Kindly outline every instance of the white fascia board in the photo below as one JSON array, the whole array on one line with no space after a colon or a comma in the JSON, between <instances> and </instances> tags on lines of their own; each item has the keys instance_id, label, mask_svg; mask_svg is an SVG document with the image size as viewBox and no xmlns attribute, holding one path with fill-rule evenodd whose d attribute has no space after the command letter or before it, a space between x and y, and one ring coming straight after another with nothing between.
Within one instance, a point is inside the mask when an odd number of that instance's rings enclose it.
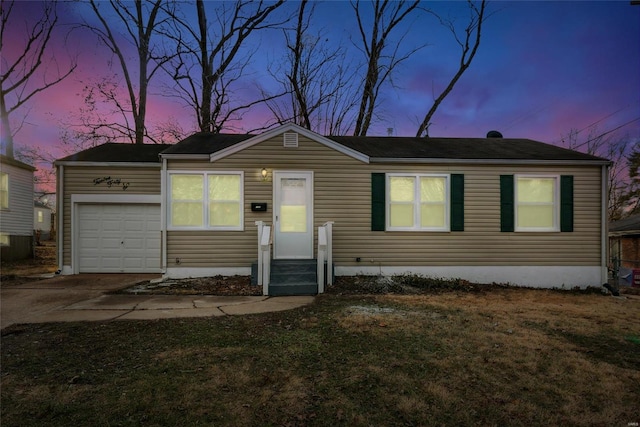
<instances>
[{"instance_id":1,"label":"white fascia board","mask_svg":"<svg viewBox=\"0 0 640 427\"><path fill-rule=\"evenodd\" d=\"M158 160L158 163L142 162L95 162L73 161L55 161L54 164L56 166L63 165L61 166L92 167L116 167L157 168L161 168L161 164Z\"/></svg>"},{"instance_id":2,"label":"white fascia board","mask_svg":"<svg viewBox=\"0 0 640 427\"><path fill-rule=\"evenodd\" d=\"M175 160L209 160L210 156L209 154L160 154L160 155L162 159Z\"/></svg>"},{"instance_id":3,"label":"white fascia board","mask_svg":"<svg viewBox=\"0 0 640 427\"><path fill-rule=\"evenodd\" d=\"M214 153L210 154L210 161L214 162L274 137L280 134L290 131L296 132L308 138L325 146L360 161L364 163L369 163L369 156L338 143L300 126L290 123L278 127L265 132L261 134L229 147Z\"/></svg>"},{"instance_id":4,"label":"white fascia board","mask_svg":"<svg viewBox=\"0 0 640 427\"><path fill-rule=\"evenodd\" d=\"M427 158L379 158L371 157L369 163L413 163L436 164L469 164L492 165L516 164L521 165L552 165L575 166L599 166L612 164L608 161L590 160L537 160L515 159L479 159Z\"/></svg>"}]
</instances>

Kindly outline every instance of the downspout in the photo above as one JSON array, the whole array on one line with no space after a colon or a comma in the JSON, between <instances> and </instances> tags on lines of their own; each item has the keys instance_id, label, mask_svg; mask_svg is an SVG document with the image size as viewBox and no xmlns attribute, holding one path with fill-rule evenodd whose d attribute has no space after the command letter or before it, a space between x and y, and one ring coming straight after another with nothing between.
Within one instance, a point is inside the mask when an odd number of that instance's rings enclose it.
<instances>
[{"instance_id":1,"label":"downspout","mask_svg":"<svg viewBox=\"0 0 640 427\"><path fill-rule=\"evenodd\" d=\"M167 194L166 183L167 161L165 158L162 158L161 177L161 249L161 273L166 276L167 270L167 232L166 209L166 200Z\"/></svg>"},{"instance_id":2,"label":"downspout","mask_svg":"<svg viewBox=\"0 0 640 427\"><path fill-rule=\"evenodd\" d=\"M57 230L56 239L58 254L58 272L62 273L64 267L63 252L64 231L63 226L64 222L63 221L64 193L63 189L64 187L64 165L56 165L57 169L57 181L56 202L58 226Z\"/></svg>"},{"instance_id":3,"label":"downspout","mask_svg":"<svg viewBox=\"0 0 640 427\"><path fill-rule=\"evenodd\" d=\"M607 164L602 166L601 179L602 192L601 201L601 283L608 283L607 255L608 243L608 174L609 164Z\"/></svg>"}]
</instances>

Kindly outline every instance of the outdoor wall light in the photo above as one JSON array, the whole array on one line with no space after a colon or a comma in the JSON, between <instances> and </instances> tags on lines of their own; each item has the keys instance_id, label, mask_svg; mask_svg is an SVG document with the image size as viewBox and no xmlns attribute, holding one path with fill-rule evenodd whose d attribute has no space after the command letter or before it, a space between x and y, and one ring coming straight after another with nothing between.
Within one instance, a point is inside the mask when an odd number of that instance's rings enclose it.
<instances>
[{"instance_id":1,"label":"outdoor wall light","mask_svg":"<svg viewBox=\"0 0 640 427\"><path fill-rule=\"evenodd\" d=\"M266 181L268 172L266 168L262 168L261 172L262 180L265 181Z\"/></svg>"}]
</instances>

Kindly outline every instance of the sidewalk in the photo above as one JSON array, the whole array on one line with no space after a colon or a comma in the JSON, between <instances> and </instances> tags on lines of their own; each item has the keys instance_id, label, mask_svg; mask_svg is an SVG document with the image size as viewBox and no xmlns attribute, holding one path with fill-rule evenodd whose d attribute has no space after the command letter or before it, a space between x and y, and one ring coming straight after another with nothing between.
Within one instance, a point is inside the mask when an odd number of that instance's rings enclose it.
<instances>
[{"instance_id":1,"label":"sidewalk","mask_svg":"<svg viewBox=\"0 0 640 427\"><path fill-rule=\"evenodd\" d=\"M8 282L0 284L0 329L14 324L28 323L79 321L103 321L119 319L155 319L185 317L198 317L252 314L293 309L310 303L314 300L314 296L298 297L236 296L177 296L113 294L111 292L142 282L158 278L158 275L140 274L79 274L81 275L59 276L16 284Z\"/></svg>"},{"instance_id":2,"label":"sidewalk","mask_svg":"<svg viewBox=\"0 0 640 427\"><path fill-rule=\"evenodd\" d=\"M228 315L244 315L289 310L309 304L314 300L314 296L297 296L279 297L257 296L171 296L149 295L118 295L103 295L34 317L29 321L34 323L45 322L87 321L130 320L140 320L189 317L214 317Z\"/></svg>"}]
</instances>

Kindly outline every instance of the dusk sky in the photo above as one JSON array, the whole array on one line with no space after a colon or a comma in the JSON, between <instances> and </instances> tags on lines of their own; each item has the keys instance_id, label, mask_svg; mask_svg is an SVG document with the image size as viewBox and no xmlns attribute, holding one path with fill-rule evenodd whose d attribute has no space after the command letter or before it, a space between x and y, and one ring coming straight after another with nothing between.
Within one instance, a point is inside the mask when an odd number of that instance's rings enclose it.
<instances>
[{"instance_id":1,"label":"dusk sky","mask_svg":"<svg viewBox=\"0 0 640 427\"><path fill-rule=\"evenodd\" d=\"M601 2L563 1L496 1L489 4L490 18L485 22L479 52L468 70L434 116L430 130L430 136L482 137L491 129L499 130L505 137L528 138L556 144L573 129L582 131L579 136L584 139L590 125L597 124L598 134L618 128L617 135L629 137L629 145L640 140L640 6L633 6L626 0ZM388 86L382 96L382 120L375 122L369 131L369 135L385 135L388 128L393 128L396 135L413 136L433 100L432 89L441 91L456 70L459 51L450 33L427 14L413 21L406 47L429 44L401 66L394 76L395 88ZM20 121L26 116L25 124L15 137L16 147L28 145L42 147L57 153L64 121L76 114L82 105L82 86L105 73L110 56L89 33L77 31L72 33L66 49L58 38L54 57L63 69L70 55L78 55L79 64L75 73L63 82L35 97L22 110L15 113L12 122ZM318 4L314 27L326 34L329 43L350 43L349 34L355 35L355 20L348 2L327 1ZM246 92L254 91L257 84L269 87L271 82L265 65L283 56L282 33L274 31L250 40L260 51L252 59L250 74L246 79ZM152 85L148 119L153 124L176 120L188 134L196 129L191 111L182 107L176 99L161 96L162 88ZM24 2L17 5L9 31L5 36L2 67L22 48L26 16L38 14L42 6L37 2ZM425 4L444 16L458 17L461 24L467 18L465 2L429 2ZM254 107L236 127L246 131L260 127L271 118L266 107ZM60 18L65 22L79 21L85 7L66 4ZM354 49L354 61L360 61Z\"/></svg>"}]
</instances>

